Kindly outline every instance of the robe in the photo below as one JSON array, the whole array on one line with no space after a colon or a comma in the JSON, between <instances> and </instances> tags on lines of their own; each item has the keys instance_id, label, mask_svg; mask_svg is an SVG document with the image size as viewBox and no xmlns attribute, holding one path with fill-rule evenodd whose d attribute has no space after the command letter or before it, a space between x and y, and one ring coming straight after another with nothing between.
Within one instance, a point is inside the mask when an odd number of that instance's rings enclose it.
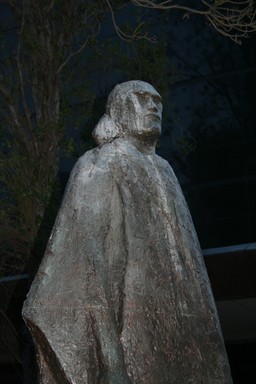
<instances>
[{"instance_id":1,"label":"robe","mask_svg":"<svg viewBox=\"0 0 256 384\"><path fill-rule=\"evenodd\" d=\"M23 316L32 334L37 350L41 384L129 384L232 384L228 363L212 293L199 244L191 218L179 184L170 165L156 154L146 155L120 138L110 143L93 149L80 158L72 171L58 215L42 262L23 307Z\"/></svg>"}]
</instances>

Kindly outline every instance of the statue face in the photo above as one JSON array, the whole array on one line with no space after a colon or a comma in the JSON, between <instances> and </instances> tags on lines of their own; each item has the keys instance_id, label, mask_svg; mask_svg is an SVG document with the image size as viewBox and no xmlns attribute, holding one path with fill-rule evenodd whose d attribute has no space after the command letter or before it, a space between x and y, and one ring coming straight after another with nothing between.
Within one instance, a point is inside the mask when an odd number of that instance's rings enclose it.
<instances>
[{"instance_id":1,"label":"statue face","mask_svg":"<svg viewBox=\"0 0 256 384\"><path fill-rule=\"evenodd\" d=\"M162 108L161 97L157 92L152 90L153 91L144 91L135 92L130 95L134 108L134 112L136 120L136 129L139 135L144 134L148 134L152 133L153 134L160 135L161 131L162 113Z\"/></svg>"},{"instance_id":2,"label":"statue face","mask_svg":"<svg viewBox=\"0 0 256 384\"><path fill-rule=\"evenodd\" d=\"M161 132L162 110L161 96L159 94L150 84L143 81L133 80L117 85L110 94L108 100L106 108L106 113L118 128L119 130L119 137L123 137L128 136L145 140L151 140L155 141L159 136Z\"/></svg>"},{"instance_id":3,"label":"statue face","mask_svg":"<svg viewBox=\"0 0 256 384\"><path fill-rule=\"evenodd\" d=\"M149 84L145 83L142 86L140 82L137 87L127 94L123 106L121 116L121 120L124 124L129 134L135 137L154 138L158 138L161 132L162 112L162 108L161 97L157 91Z\"/></svg>"}]
</instances>

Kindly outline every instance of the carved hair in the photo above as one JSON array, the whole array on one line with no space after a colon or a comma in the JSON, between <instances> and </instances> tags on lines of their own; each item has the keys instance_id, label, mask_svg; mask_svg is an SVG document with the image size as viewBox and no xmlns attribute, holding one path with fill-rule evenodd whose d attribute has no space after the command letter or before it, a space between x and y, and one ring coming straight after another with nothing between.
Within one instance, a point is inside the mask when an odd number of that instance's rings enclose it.
<instances>
[{"instance_id":1,"label":"carved hair","mask_svg":"<svg viewBox=\"0 0 256 384\"><path fill-rule=\"evenodd\" d=\"M110 116L106 112L99 121L97 125L95 127L92 133L94 139L98 145L102 145L106 143L110 143L112 141L116 138L121 137L121 130Z\"/></svg>"},{"instance_id":2,"label":"carved hair","mask_svg":"<svg viewBox=\"0 0 256 384\"><path fill-rule=\"evenodd\" d=\"M124 136L126 132L125 125L122 120L123 113L123 109L128 94L133 92L146 91L144 90L150 91L154 88L151 85L145 82L137 80L132 80L116 85L109 95L106 106L106 111L95 127L92 134L94 139L98 145L103 145L103 144L112 142L115 139Z\"/></svg>"}]
</instances>

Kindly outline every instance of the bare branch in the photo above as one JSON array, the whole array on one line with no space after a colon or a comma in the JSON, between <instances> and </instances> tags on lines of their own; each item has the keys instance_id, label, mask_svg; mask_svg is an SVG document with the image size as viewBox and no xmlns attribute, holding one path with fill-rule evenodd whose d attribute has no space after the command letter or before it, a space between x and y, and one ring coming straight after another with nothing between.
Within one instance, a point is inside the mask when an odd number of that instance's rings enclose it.
<instances>
[{"instance_id":1,"label":"bare branch","mask_svg":"<svg viewBox=\"0 0 256 384\"><path fill-rule=\"evenodd\" d=\"M62 32L59 37L59 46L62 47L63 51L63 56L61 60L56 73L59 74L63 68L67 65L71 58L78 55L85 49L88 44L93 38L99 34L101 25L99 20L98 19L100 12L99 10L99 14L95 15L87 15L86 11L83 17L81 14L81 20L82 18L85 26L86 24L89 29L88 35L87 37L77 50L70 52L65 58L64 48L65 46L70 48L72 46L71 41L71 35L67 38L64 33L64 29ZM93 20L89 20L91 16ZM73 38L75 36L73 35L72 35Z\"/></svg>"},{"instance_id":2,"label":"bare branch","mask_svg":"<svg viewBox=\"0 0 256 384\"><path fill-rule=\"evenodd\" d=\"M48 14L50 13L53 8L55 4L55 0L51 0L49 4L46 6L45 13Z\"/></svg>"},{"instance_id":3,"label":"bare branch","mask_svg":"<svg viewBox=\"0 0 256 384\"><path fill-rule=\"evenodd\" d=\"M59 66L58 71L57 69L57 74L59 74L64 67L65 67L72 57L76 56L77 55L83 51L87 45L90 39L90 36L88 36L84 42L80 47L80 48L75 51L70 53L67 57Z\"/></svg>"},{"instance_id":4,"label":"bare branch","mask_svg":"<svg viewBox=\"0 0 256 384\"><path fill-rule=\"evenodd\" d=\"M12 98L11 95L3 85L3 84L0 83L0 92L6 101L12 117L14 122L14 125L19 128L19 121L17 115L16 110L12 102Z\"/></svg>"},{"instance_id":5,"label":"bare branch","mask_svg":"<svg viewBox=\"0 0 256 384\"><path fill-rule=\"evenodd\" d=\"M25 85L23 75L23 71L21 59L20 57L21 43L20 39L19 39L17 48L17 52L16 56L18 73L20 89L22 102L27 122L27 126L32 133L32 125L30 117L30 114L26 99L25 90ZM19 33L21 34L23 30L24 24L24 13L22 19L21 24L21 28Z\"/></svg>"},{"instance_id":6,"label":"bare branch","mask_svg":"<svg viewBox=\"0 0 256 384\"><path fill-rule=\"evenodd\" d=\"M163 10L170 10L175 9L201 15L205 15L209 13L209 11L207 10L200 10L198 9L185 6L182 6L178 4L173 4L173 0L169 0L158 3L157 3L152 0L131 0L131 2L135 5L139 7L149 8Z\"/></svg>"},{"instance_id":7,"label":"bare branch","mask_svg":"<svg viewBox=\"0 0 256 384\"><path fill-rule=\"evenodd\" d=\"M111 3L110 4L109 0L105 0L108 6L112 19L113 25L115 29L117 34L121 39L125 41L129 41L143 39L147 40L151 42L155 42L156 40L156 36L149 37L146 33L142 35L139 32L140 29L144 23L145 22L142 22L136 27L131 35L125 32L118 26L116 21L114 12Z\"/></svg>"},{"instance_id":8,"label":"bare branch","mask_svg":"<svg viewBox=\"0 0 256 384\"><path fill-rule=\"evenodd\" d=\"M31 151L30 144L31 138L31 134L27 128L28 127L22 127L20 123L17 111L17 109L15 106L12 95L11 94L4 86L4 85L0 83L0 92L5 100L8 110L9 108L10 115L12 118L12 124L8 118L9 123L10 131L11 132L17 130L21 135L22 139L23 137L23 142L26 147L27 151L29 152Z\"/></svg>"},{"instance_id":9,"label":"bare branch","mask_svg":"<svg viewBox=\"0 0 256 384\"><path fill-rule=\"evenodd\" d=\"M131 3L139 7L142 7L161 10L178 10L187 12L189 14L195 14L204 16L209 23L221 34L228 37L237 43L241 43L241 39L249 37L250 34L256 31L256 7L254 0L250 0L232 1L234 0L210 1L200 0L198 3L198 8L194 8L181 5L177 3L173 3L173 0L160 1L148 0L131 0Z\"/></svg>"}]
</instances>

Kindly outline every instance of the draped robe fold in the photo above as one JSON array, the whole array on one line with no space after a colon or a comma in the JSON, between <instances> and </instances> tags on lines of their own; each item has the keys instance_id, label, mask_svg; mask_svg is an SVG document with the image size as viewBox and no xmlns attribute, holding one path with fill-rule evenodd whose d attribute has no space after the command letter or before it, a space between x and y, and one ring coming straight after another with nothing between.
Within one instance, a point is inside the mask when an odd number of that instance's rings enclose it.
<instances>
[{"instance_id":1,"label":"draped robe fold","mask_svg":"<svg viewBox=\"0 0 256 384\"><path fill-rule=\"evenodd\" d=\"M188 209L179 185L170 165L157 155L146 155L118 138L113 142L89 151L79 159L72 172L54 228L51 235L45 255L23 308L23 316L30 329L37 347L41 384L67 383L78 384L132 383L137 384L231 384L230 374L214 302L198 241Z\"/></svg>"}]
</instances>

